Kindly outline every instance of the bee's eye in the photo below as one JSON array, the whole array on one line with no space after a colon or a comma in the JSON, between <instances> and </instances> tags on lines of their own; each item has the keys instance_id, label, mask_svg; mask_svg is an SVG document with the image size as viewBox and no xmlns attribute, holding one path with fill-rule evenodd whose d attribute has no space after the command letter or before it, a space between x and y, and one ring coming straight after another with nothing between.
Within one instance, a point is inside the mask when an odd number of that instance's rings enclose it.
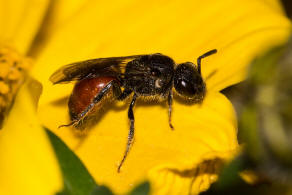
<instances>
[{"instance_id":1,"label":"bee's eye","mask_svg":"<svg viewBox=\"0 0 292 195\"><path fill-rule=\"evenodd\" d=\"M201 76L198 72L194 64L190 63L184 63L178 65L175 70L174 77L174 87L177 92L181 95L192 99L200 99L204 96L205 90L205 85Z\"/></svg>"},{"instance_id":2,"label":"bee's eye","mask_svg":"<svg viewBox=\"0 0 292 195\"><path fill-rule=\"evenodd\" d=\"M196 93L193 83L187 80L180 79L176 79L178 80L175 80L174 85L175 88L178 93L185 96L191 97L195 95Z\"/></svg>"}]
</instances>

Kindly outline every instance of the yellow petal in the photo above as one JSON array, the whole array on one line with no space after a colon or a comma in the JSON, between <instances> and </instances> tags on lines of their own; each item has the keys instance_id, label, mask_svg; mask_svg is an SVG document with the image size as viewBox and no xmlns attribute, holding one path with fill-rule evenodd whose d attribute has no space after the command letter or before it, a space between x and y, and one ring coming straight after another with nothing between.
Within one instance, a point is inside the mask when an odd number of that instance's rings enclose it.
<instances>
[{"instance_id":1,"label":"yellow petal","mask_svg":"<svg viewBox=\"0 0 292 195\"><path fill-rule=\"evenodd\" d=\"M152 193L166 194L172 191L186 194L190 191L196 193L205 189L216 179L217 168L210 174L206 173L211 169L206 162L210 162L216 165L232 156L237 147L235 114L230 103L218 91L228 86L244 79L245 70L250 61L265 50L286 40L290 31L290 22L281 11L279 7L273 8L271 2L278 5L277 1L252 0L240 1L227 0L221 1L177 1L147 1L147 3L128 1L111 2L105 1L89 2L75 15L58 27L40 53L32 73L44 85L44 92L40 101L39 114L43 124L56 133L78 154L98 183L109 185L117 193L124 193L144 179L149 178L154 187ZM203 76L206 78L212 75L207 81L208 94L203 104L190 106L175 101L174 105L173 122L176 131L171 131L167 122L167 109L157 103L138 104L135 111L136 126L135 143L119 175L116 170L124 151L128 132L127 103L114 105L105 111L94 127L89 131L89 135L83 139L77 136L72 129L68 128L57 130L58 125L69 123L67 100L73 85L59 85L53 86L48 80L49 76L62 65L76 61L92 58L154 53L159 52L170 56L179 63L185 61L195 61L197 57L210 49L218 49L218 53L203 60L202 65Z\"/></svg>"},{"instance_id":2,"label":"yellow petal","mask_svg":"<svg viewBox=\"0 0 292 195\"><path fill-rule=\"evenodd\" d=\"M117 173L117 166L121 159L124 152L128 133L127 103L106 110L96 126L90 130L89 135L84 140L74 134L74 130L70 128L57 129L57 126L64 123L68 117L66 112L62 112L62 108L66 102L40 106L40 117L43 122L59 136L75 151L85 164L98 183L108 185L117 193L124 193L147 177L148 171L158 166L159 170L168 168L180 171L193 169L204 160L230 157L237 147L236 134L236 122L231 104L224 96L216 92L217 93L209 93L202 106L195 105L191 106L178 103L174 104L173 122L175 129L173 132L168 125L167 107L154 103L150 106L144 106L138 103L135 112L135 126L136 132L134 145L123 167L121 173ZM190 185L194 178L192 174L187 178L182 178L177 175L177 182L186 182L185 186ZM196 178L210 184L209 180L212 175L205 178ZM155 178L150 175L151 181L156 185ZM157 175L156 171L150 174ZM167 188L172 189L170 184ZM58 114L58 118L54 117Z\"/></svg>"},{"instance_id":3,"label":"yellow petal","mask_svg":"<svg viewBox=\"0 0 292 195\"><path fill-rule=\"evenodd\" d=\"M284 14L284 8L283 8L281 0L262 0L262 2L268 5L272 10L277 11L281 14L281 13Z\"/></svg>"},{"instance_id":4,"label":"yellow petal","mask_svg":"<svg viewBox=\"0 0 292 195\"><path fill-rule=\"evenodd\" d=\"M79 12L87 5L90 0L80 0L76 1L68 0L58 0L60 1L50 3L50 8L48 16L46 20L45 32L48 36L59 28L61 27L69 21L73 17L78 17Z\"/></svg>"},{"instance_id":5,"label":"yellow petal","mask_svg":"<svg viewBox=\"0 0 292 195\"><path fill-rule=\"evenodd\" d=\"M15 49L19 51L20 53L25 54L28 50L35 36L38 31L41 24L47 8L49 1L47 0L14 0L12 1L0 0L0 43L6 45Z\"/></svg>"},{"instance_id":6,"label":"yellow petal","mask_svg":"<svg viewBox=\"0 0 292 195\"><path fill-rule=\"evenodd\" d=\"M50 1L49 7L47 11L47 15L45 16L41 30L38 35L38 36L35 41L30 50L29 55L34 57L41 53L44 47L50 40L51 35L55 32L61 27L68 22L71 18L76 16L86 5L90 0L80 0L76 1L68 0L59 0L57 1Z\"/></svg>"},{"instance_id":7,"label":"yellow petal","mask_svg":"<svg viewBox=\"0 0 292 195\"><path fill-rule=\"evenodd\" d=\"M19 194L36 195L51 195L62 189L62 179L58 164L46 134L38 122L35 111L36 101L36 93L32 98L31 90L28 89L32 87L34 91L40 91L40 84L31 83L23 86L18 94L13 107L3 129L0 132L0 184L0 194L19 195Z\"/></svg>"},{"instance_id":8,"label":"yellow petal","mask_svg":"<svg viewBox=\"0 0 292 195\"><path fill-rule=\"evenodd\" d=\"M269 48L286 40L290 32L290 21L276 9L271 9L270 5L258 0L234 1L215 1L211 3L207 1L187 1L183 3L179 1L148 1L147 4L130 1L118 1L114 3L106 1L90 2L77 15L57 29L38 58L37 63L33 71L34 76L44 84L44 95L40 102L54 100L63 96L71 90L69 86L53 87L48 81L49 76L62 65L76 61L91 58L153 53L158 52L166 54L174 58L177 62L188 61L194 61L198 56L211 49L217 48L219 53L203 61L202 69L204 78L217 71L208 81L209 89L220 90L243 79L246 66L255 57Z\"/></svg>"}]
</instances>

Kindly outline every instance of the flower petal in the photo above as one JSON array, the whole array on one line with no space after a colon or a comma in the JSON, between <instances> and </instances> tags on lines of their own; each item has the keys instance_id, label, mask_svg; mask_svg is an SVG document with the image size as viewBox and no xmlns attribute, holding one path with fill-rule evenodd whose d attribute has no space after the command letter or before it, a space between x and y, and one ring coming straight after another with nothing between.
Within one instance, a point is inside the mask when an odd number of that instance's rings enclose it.
<instances>
[{"instance_id":1,"label":"flower petal","mask_svg":"<svg viewBox=\"0 0 292 195\"><path fill-rule=\"evenodd\" d=\"M86 165L98 184L102 184L109 185L116 193L124 193L147 177L148 171L156 166L181 171L193 169L204 160L229 157L237 147L236 134L236 122L234 112L231 104L224 96L216 92L213 93L209 92L202 106L196 105L186 105L175 102L174 106L173 123L176 128L173 132L168 125L167 107L156 103L150 106L144 104L140 102L136 107L135 114L135 127L136 131L134 144L125 163L122 168L121 173L117 173L117 166L121 159L124 152L129 128L126 108L128 104L121 105L119 104L106 110L102 117L98 120L98 124L91 129L87 137L81 138L74 134L74 130L70 128L64 128L57 131L57 125L66 122L67 114L62 112L62 116L57 119L53 116L59 115L61 104L51 104L40 107L41 120L51 129L63 139L78 155ZM186 185L189 184L194 177L190 175ZM177 174L178 180L182 179ZM154 178L150 181L155 183ZM209 178L207 176L205 183Z\"/></svg>"},{"instance_id":2,"label":"flower petal","mask_svg":"<svg viewBox=\"0 0 292 195\"><path fill-rule=\"evenodd\" d=\"M279 13L283 13L284 11L284 9L282 5L282 1L280 0L262 0L262 2L268 5L272 9L279 12Z\"/></svg>"},{"instance_id":3,"label":"flower petal","mask_svg":"<svg viewBox=\"0 0 292 195\"><path fill-rule=\"evenodd\" d=\"M14 0L12 1L0 0L0 30L1 28L0 35L0 42L3 44L13 48L17 50L21 53L24 54L28 51L35 36L42 22L42 20L46 12L48 6L49 0Z\"/></svg>"},{"instance_id":4,"label":"flower petal","mask_svg":"<svg viewBox=\"0 0 292 195\"><path fill-rule=\"evenodd\" d=\"M78 16L78 14L86 5L90 0L80 0L76 1L68 0L61 0L57 1L50 1L50 3L47 12L40 30L29 52L30 56L34 57L38 56L38 54L42 52L42 50L44 47L50 40L51 35L53 34L69 20L69 22L72 17Z\"/></svg>"},{"instance_id":5,"label":"flower petal","mask_svg":"<svg viewBox=\"0 0 292 195\"><path fill-rule=\"evenodd\" d=\"M37 121L35 110L36 102L41 90L39 83L31 83L23 86L19 92L15 100L15 103L5 124L4 128L0 132L0 173L0 194L8 194L12 195L27 194L46 194L50 195L62 189L62 180L60 171L53 151L46 134ZM37 93L32 98L29 88L31 87Z\"/></svg>"},{"instance_id":6,"label":"flower petal","mask_svg":"<svg viewBox=\"0 0 292 195\"><path fill-rule=\"evenodd\" d=\"M286 40L290 32L290 22L277 8L273 9L270 4L259 0L233 1L229 0L223 1L193 1L176 1L148 1L147 4L130 1L118 1L114 3L105 1L89 2L75 17L71 17L69 21L58 28L38 58L36 65L33 71L34 76L44 84L44 95L40 102L47 102L68 95L71 88L67 86L53 87L48 81L49 76L62 65L76 61L99 57L107 57L160 52L173 57L177 62L188 61L194 61L198 56L211 49L218 48L218 53L204 60L202 70L205 78L211 74L216 73L207 81L209 90L220 90L243 79L246 67L253 58L269 48Z\"/></svg>"},{"instance_id":7,"label":"flower petal","mask_svg":"<svg viewBox=\"0 0 292 195\"><path fill-rule=\"evenodd\" d=\"M231 0L219 1L184 1L173 1L149 1L145 3L129 1L118 1L114 3L106 1L90 2L76 15L62 25L58 27L38 57L37 61L32 73L44 86L44 92L40 101L39 114L45 126L57 133L77 154L82 160L98 183L108 185L117 193L125 193L134 185L148 178L154 186L154 193L162 193L170 191L187 193L185 186L190 186L191 192L198 192L207 188L216 178L216 170L208 175L210 168L206 162L220 162L230 157L237 147L235 114L229 101L217 92L222 89L243 79L247 65L255 57L270 47L286 40L290 29L290 22L278 8L271 7L270 1L257 0L235 1ZM208 79L207 84L208 93L203 105L194 105L180 104L176 100L174 104L173 123L176 131L171 131L168 125L167 108L157 103L138 104L135 113L135 143L119 175L117 171L117 167L124 152L128 132L127 103L118 103L103 108L107 111L102 113L95 126L89 130L88 136L78 137L72 128L64 128L58 131L56 126L68 123L68 115L67 100L73 85L59 85L53 86L48 80L49 76L61 65L90 58L154 53L159 52L173 57L177 62L192 61L205 52L214 48L218 49L218 53L207 58L202 62L203 76ZM190 173L185 177L186 172Z\"/></svg>"}]
</instances>

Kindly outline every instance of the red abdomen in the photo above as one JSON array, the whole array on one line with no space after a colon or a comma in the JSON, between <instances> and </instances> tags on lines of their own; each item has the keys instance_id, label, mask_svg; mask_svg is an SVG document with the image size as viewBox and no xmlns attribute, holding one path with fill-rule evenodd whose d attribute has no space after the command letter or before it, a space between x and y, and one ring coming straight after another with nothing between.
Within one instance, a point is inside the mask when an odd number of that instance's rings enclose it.
<instances>
[{"instance_id":1,"label":"red abdomen","mask_svg":"<svg viewBox=\"0 0 292 195\"><path fill-rule=\"evenodd\" d=\"M70 97L68 105L69 107L70 116L71 120L75 120L79 118L79 114L83 112L90 104L96 96L107 84L113 80L115 80L115 78L111 77L98 77L94 78L84 79L76 83L76 84Z\"/></svg>"}]
</instances>

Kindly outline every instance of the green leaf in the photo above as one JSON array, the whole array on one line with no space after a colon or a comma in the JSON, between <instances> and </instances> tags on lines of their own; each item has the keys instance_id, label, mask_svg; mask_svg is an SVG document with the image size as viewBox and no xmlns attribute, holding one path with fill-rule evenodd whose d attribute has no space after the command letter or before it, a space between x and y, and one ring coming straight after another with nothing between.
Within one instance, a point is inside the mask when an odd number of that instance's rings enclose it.
<instances>
[{"instance_id":1,"label":"green leaf","mask_svg":"<svg viewBox=\"0 0 292 195\"><path fill-rule=\"evenodd\" d=\"M66 145L63 141L58 138L54 133L49 130L46 130L54 149L60 165L62 171L64 182L65 189L59 194L78 195L90 195L97 187L97 186L94 180L80 160Z\"/></svg>"},{"instance_id":2,"label":"green leaf","mask_svg":"<svg viewBox=\"0 0 292 195\"><path fill-rule=\"evenodd\" d=\"M134 188L129 194L130 195L148 195L150 190L150 184L149 182L145 182L141 184Z\"/></svg>"},{"instance_id":3,"label":"green leaf","mask_svg":"<svg viewBox=\"0 0 292 195\"><path fill-rule=\"evenodd\" d=\"M104 186L97 186L91 194L92 195L113 195L113 194L110 189Z\"/></svg>"}]
</instances>

